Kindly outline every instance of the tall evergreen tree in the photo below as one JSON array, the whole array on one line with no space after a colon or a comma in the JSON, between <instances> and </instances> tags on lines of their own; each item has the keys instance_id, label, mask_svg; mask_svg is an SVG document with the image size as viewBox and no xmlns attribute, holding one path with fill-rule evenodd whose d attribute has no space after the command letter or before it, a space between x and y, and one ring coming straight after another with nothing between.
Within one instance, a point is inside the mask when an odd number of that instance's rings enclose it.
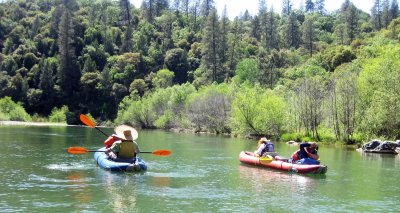
<instances>
[{"instance_id":1,"label":"tall evergreen tree","mask_svg":"<svg viewBox=\"0 0 400 213\"><path fill-rule=\"evenodd\" d=\"M189 19L190 9L191 0L180 0L182 1L181 4L181 9L183 12L186 18L187 21Z\"/></svg>"},{"instance_id":2,"label":"tall evergreen tree","mask_svg":"<svg viewBox=\"0 0 400 213\"><path fill-rule=\"evenodd\" d=\"M219 46L220 44L219 52L221 64L222 66L227 62L228 58L227 54L228 50L228 34L230 29L229 24L229 20L227 14L227 9L226 4L222 13L221 20L220 35L219 41L220 40Z\"/></svg>"},{"instance_id":3,"label":"tall evergreen tree","mask_svg":"<svg viewBox=\"0 0 400 213\"><path fill-rule=\"evenodd\" d=\"M344 13L345 25L346 44L350 44L356 37L358 28L358 11L356 7L355 7L353 3L350 4L350 5Z\"/></svg>"},{"instance_id":4,"label":"tall evergreen tree","mask_svg":"<svg viewBox=\"0 0 400 213\"><path fill-rule=\"evenodd\" d=\"M275 15L273 7L271 7L269 12L266 14L267 18L267 22L266 27L267 25L266 32L266 47L270 49L276 49L279 47L278 38L278 29L279 25L278 24L277 15Z\"/></svg>"},{"instance_id":5,"label":"tall evergreen tree","mask_svg":"<svg viewBox=\"0 0 400 213\"><path fill-rule=\"evenodd\" d=\"M191 10L192 18L190 26L194 32L198 32L200 27L199 28L200 24L199 21L199 17L201 13L200 0L195 0L195 1L192 7L191 6Z\"/></svg>"},{"instance_id":6,"label":"tall evergreen tree","mask_svg":"<svg viewBox=\"0 0 400 213\"><path fill-rule=\"evenodd\" d=\"M251 21L251 25L250 36L258 40L261 40L261 25L260 21L259 16L255 16ZM262 31L263 33L265 32L263 31Z\"/></svg>"},{"instance_id":7,"label":"tall evergreen tree","mask_svg":"<svg viewBox=\"0 0 400 213\"><path fill-rule=\"evenodd\" d=\"M383 4L382 9L383 7L382 14L382 18L381 18L383 23L383 27L386 28L387 28L390 23L391 19L390 21L390 14L389 9L390 5L389 4L389 0L383 0Z\"/></svg>"},{"instance_id":8,"label":"tall evergreen tree","mask_svg":"<svg viewBox=\"0 0 400 213\"><path fill-rule=\"evenodd\" d=\"M317 12L321 14L325 14L325 0L316 0L315 3L315 8Z\"/></svg>"},{"instance_id":9,"label":"tall evergreen tree","mask_svg":"<svg viewBox=\"0 0 400 213\"><path fill-rule=\"evenodd\" d=\"M58 77L58 83L60 86L64 96L68 99L71 98L75 91L79 91L79 80L81 75L79 67L76 61L76 58L74 44L74 31L73 12L69 9L68 5L73 4L74 0L66 1L61 7L63 11L60 22L59 26L58 45L60 56L60 63Z\"/></svg>"},{"instance_id":10,"label":"tall evergreen tree","mask_svg":"<svg viewBox=\"0 0 400 213\"><path fill-rule=\"evenodd\" d=\"M397 0L392 0L391 3L389 11L390 20L396 19L399 15L399 8Z\"/></svg>"},{"instance_id":11,"label":"tall evergreen tree","mask_svg":"<svg viewBox=\"0 0 400 213\"><path fill-rule=\"evenodd\" d=\"M131 52L133 47L132 41L132 37L133 29L131 25L131 12L130 8L131 6L129 0L120 0L121 15L123 20L123 25L126 25L125 30L121 48L121 53Z\"/></svg>"},{"instance_id":12,"label":"tall evergreen tree","mask_svg":"<svg viewBox=\"0 0 400 213\"><path fill-rule=\"evenodd\" d=\"M311 56L313 55L314 49L315 31L315 29L313 25L313 21L311 17L307 17L302 26L303 44L304 48L308 51Z\"/></svg>"},{"instance_id":13,"label":"tall evergreen tree","mask_svg":"<svg viewBox=\"0 0 400 213\"><path fill-rule=\"evenodd\" d=\"M291 0L283 0L282 3L283 3L282 8L282 16L289 16L290 12L291 14L292 9L292 5Z\"/></svg>"},{"instance_id":14,"label":"tall evergreen tree","mask_svg":"<svg viewBox=\"0 0 400 213\"><path fill-rule=\"evenodd\" d=\"M266 37L267 38L266 33L267 35L267 30L266 30L268 25L267 24L267 5L265 0L259 0L259 5L258 16L257 16L254 18L252 26L253 26L253 37L257 38L261 43L265 48L267 43Z\"/></svg>"},{"instance_id":15,"label":"tall evergreen tree","mask_svg":"<svg viewBox=\"0 0 400 213\"><path fill-rule=\"evenodd\" d=\"M202 4L201 5L201 14L204 16L208 17L208 16L210 12L215 6L214 0L203 0Z\"/></svg>"},{"instance_id":16,"label":"tall evergreen tree","mask_svg":"<svg viewBox=\"0 0 400 213\"><path fill-rule=\"evenodd\" d=\"M381 29L383 25L382 22L382 17L383 5L382 0L375 0L374 4L371 10L371 17L373 22L376 29L379 30Z\"/></svg>"},{"instance_id":17,"label":"tall evergreen tree","mask_svg":"<svg viewBox=\"0 0 400 213\"><path fill-rule=\"evenodd\" d=\"M285 36L286 44L288 48L298 48L300 44L300 33L299 24L295 13L293 12L292 11L288 17L288 21L287 24L285 28Z\"/></svg>"},{"instance_id":18,"label":"tall evergreen tree","mask_svg":"<svg viewBox=\"0 0 400 213\"><path fill-rule=\"evenodd\" d=\"M314 11L315 7L314 9L314 2L311 0L306 0L305 11L305 12L309 13Z\"/></svg>"},{"instance_id":19,"label":"tall evergreen tree","mask_svg":"<svg viewBox=\"0 0 400 213\"><path fill-rule=\"evenodd\" d=\"M243 30L243 21L236 17L233 22L231 31L231 35L232 35L229 42L228 55L229 59L228 64L229 62L229 70L235 70L237 62L238 62L239 55L238 52L238 46L242 38ZM234 74L230 73L230 77L234 76L232 75Z\"/></svg>"},{"instance_id":20,"label":"tall evergreen tree","mask_svg":"<svg viewBox=\"0 0 400 213\"><path fill-rule=\"evenodd\" d=\"M220 82L221 78L220 73L221 68L219 52L220 36L219 38L220 33L218 17L216 9L212 9L207 18L207 22L205 28L204 34L203 41L204 46L202 52L202 62L204 66L207 77L210 78L211 82Z\"/></svg>"},{"instance_id":21,"label":"tall evergreen tree","mask_svg":"<svg viewBox=\"0 0 400 213\"><path fill-rule=\"evenodd\" d=\"M162 15L164 11L168 9L169 7L169 0L154 0L155 2L155 13L156 17L158 17Z\"/></svg>"}]
</instances>

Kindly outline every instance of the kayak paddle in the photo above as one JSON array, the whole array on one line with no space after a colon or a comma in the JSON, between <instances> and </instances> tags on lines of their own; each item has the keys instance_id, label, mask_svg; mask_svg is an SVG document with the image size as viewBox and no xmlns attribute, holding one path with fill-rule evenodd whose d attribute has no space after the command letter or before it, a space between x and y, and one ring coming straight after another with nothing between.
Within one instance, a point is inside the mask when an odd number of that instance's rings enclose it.
<instances>
[{"instance_id":1,"label":"kayak paddle","mask_svg":"<svg viewBox=\"0 0 400 213\"><path fill-rule=\"evenodd\" d=\"M68 153L73 154L85 154L89 152L105 152L103 149L102 151L96 150L88 150L82 147L69 147L67 150ZM159 156L167 156L171 154L171 151L169 150L156 150L152 152L150 151L142 151L139 153L148 153L153 154Z\"/></svg>"},{"instance_id":2,"label":"kayak paddle","mask_svg":"<svg viewBox=\"0 0 400 213\"><path fill-rule=\"evenodd\" d=\"M109 136L96 126L96 124L87 116L83 114L80 114L80 118L81 122L90 127L95 128L105 135L106 137L110 137Z\"/></svg>"}]
</instances>

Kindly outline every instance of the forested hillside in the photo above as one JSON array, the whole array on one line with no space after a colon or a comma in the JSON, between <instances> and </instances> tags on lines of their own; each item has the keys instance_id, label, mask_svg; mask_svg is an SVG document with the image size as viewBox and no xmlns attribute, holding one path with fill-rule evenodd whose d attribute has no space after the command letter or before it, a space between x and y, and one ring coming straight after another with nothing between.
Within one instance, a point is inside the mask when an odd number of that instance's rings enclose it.
<instances>
[{"instance_id":1,"label":"forested hillside","mask_svg":"<svg viewBox=\"0 0 400 213\"><path fill-rule=\"evenodd\" d=\"M397 0L375 0L370 14L361 11L348 0L343 3L338 11L327 13L324 6L324 0L307 0L301 10L294 10L291 0L282 0L283 10L279 12L267 7L267 0L259 0L259 13L253 16L247 12L233 20L228 19L226 10L216 11L213 0L144 0L141 8L136 8L127 0L10 0L0 3L0 99L0 119L27 120L29 116L40 117L64 117L68 123L77 125L80 112L89 114L98 121L111 121L130 124L142 128L180 128L238 135L265 135L282 139L357 142L375 137L394 139L400 137L400 44L400 20ZM11 112L15 102L29 114Z\"/></svg>"}]
</instances>

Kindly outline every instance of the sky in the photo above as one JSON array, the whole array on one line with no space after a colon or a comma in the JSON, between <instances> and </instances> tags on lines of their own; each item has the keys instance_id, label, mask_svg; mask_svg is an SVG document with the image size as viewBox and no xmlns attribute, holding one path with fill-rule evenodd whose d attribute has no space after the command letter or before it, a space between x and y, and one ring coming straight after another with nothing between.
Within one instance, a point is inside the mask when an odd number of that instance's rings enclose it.
<instances>
[{"instance_id":1,"label":"sky","mask_svg":"<svg viewBox=\"0 0 400 213\"><path fill-rule=\"evenodd\" d=\"M220 15L221 14L225 5L227 6L227 12L229 19L233 20L237 16L244 13L246 9L248 10L251 15L256 15L258 12L258 6L259 0L214 0L217 9ZM368 13L369 13L373 5L374 0L350 0L356 7ZM325 0L325 9L330 12L339 9L344 0ZM282 9L282 0L266 0L268 7L268 11L272 4L275 12L280 13ZM292 0L292 4L295 9L300 7L301 1L305 5L306 0ZM130 0L136 7L140 7L143 0Z\"/></svg>"}]
</instances>

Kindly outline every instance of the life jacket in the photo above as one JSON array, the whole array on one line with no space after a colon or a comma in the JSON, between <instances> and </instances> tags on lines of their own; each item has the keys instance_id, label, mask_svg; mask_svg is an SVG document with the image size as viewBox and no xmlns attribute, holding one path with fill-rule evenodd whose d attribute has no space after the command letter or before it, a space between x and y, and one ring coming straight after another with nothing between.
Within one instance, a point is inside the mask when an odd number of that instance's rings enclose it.
<instances>
[{"instance_id":1,"label":"life jacket","mask_svg":"<svg viewBox=\"0 0 400 213\"><path fill-rule=\"evenodd\" d=\"M265 148L261 151L261 156L265 154L264 153L270 152L274 152L274 144L268 141L269 142L262 142L265 144Z\"/></svg>"},{"instance_id":2,"label":"life jacket","mask_svg":"<svg viewBox=\"0 0 400 213\"><path fill-rule=\"evenodd\" d=\"M121 158L131 158L135 157L136 153L135 152L136 147L134 142L130 141L123 141L120 146L119 152L118 153L118 157Z\"/></svg>"},{"instance_id":3,"label":"life jacket","mask_svg":"<svg viewBox=\"0 0 400 213\"><path fill-rule=\"evenodd\" d=\"M296 151L292 153L291 157L293 162L298 161L300 158L298 154L299 150L296 150Z\"/></svg>"},{"instance_id":4,"label":"life jacket","mask_svg":"<svg viewBox=\"0 0 400 213\"><path fill-rule=\"evenodd\" d=\"M268 141L269 142L265 142L266 146L264 150L266 151L264 152L274 152L274 144Z\"/></svg>"},{"instance_id":5,"label":"life jacket","mask_svg":"<svg viewBox=\"0 0 400 213\"><path fill-rule=\"evenodd\" d=\"M110 148L115 141L119 140L118 138L111 136L109 136L104 142L106 148Z\"/></svg>"}]
</instances>

